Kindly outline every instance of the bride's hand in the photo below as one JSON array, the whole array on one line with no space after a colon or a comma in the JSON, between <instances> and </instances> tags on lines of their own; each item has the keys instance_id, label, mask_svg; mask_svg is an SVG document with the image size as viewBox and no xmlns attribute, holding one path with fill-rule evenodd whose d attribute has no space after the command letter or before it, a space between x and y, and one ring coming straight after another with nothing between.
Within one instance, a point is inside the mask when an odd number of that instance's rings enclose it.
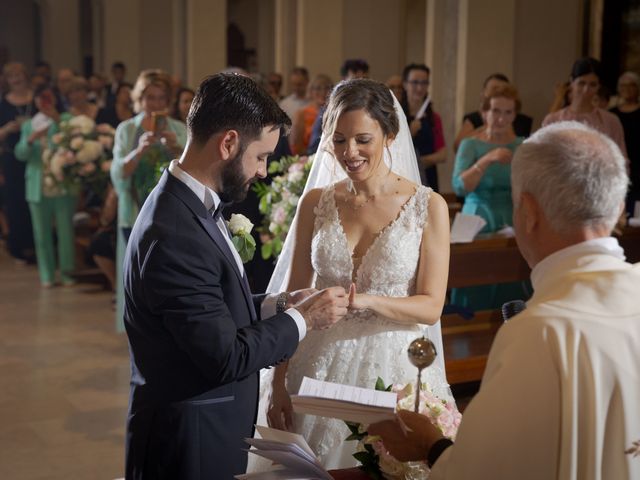
<instances>
[{"instance_id":1,"label":"bride's hand","mask_svg":"<svg viewBox=\"0 0 640 480\"><path fill-rule=\"evenodd\" d=\"M352 283L349 290L349 309L353 309L358 310L365 309L369 308L368 300L369 296L365 294L358 294L356 291L356 287L355 283Z\"/></svg>"},{"instance_id":2,"label":"bride's hand","mask_svg":"<svg viewBox=\"0 0 640 480\"><path fill-rule=\"evenodd\" d=\"M285 386L274 386L271 396L269 407L267 413L267 418L269 427L287 431L293 431L293 410L291 400L288 392Z\"/></svg>"}]
</instances>

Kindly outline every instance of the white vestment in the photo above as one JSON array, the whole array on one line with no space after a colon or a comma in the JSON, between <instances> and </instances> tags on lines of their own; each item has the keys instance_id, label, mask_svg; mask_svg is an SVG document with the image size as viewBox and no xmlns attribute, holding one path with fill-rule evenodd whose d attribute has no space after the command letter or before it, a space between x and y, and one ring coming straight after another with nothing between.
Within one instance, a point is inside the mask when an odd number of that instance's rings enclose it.
<instances>
[{"instance_id":1,"label":"white vestment","mask_svg":"<svg viewBox=\"0 0 640 480\"><path fill-rule=\"evenodd\" d=\"M631 265L625 262L615 239L607 238L582 243L554 253L534 268L532 277L535 293L524 311L501 328L492 347L480 391L465 411L455 444L444 452L432 470L431 479L575 479L585 480L608 479L640 479L640 455L633 456L633 444L640 440L640 264Z\"/></svg>"}]
</instances>

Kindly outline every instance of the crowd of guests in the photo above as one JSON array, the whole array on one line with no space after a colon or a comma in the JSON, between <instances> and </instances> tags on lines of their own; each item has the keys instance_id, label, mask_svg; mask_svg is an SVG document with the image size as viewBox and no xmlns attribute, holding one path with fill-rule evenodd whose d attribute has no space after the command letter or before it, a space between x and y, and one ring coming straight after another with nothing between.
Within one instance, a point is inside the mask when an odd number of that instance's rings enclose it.
<instances>
[{"instance_id":1,"label":"crowd of guests","mask_svg":"<svg viewBox=\"0 0 640 480\"><path fill-rule=\"evenodd\" d=\"M121 288L119 269L127 238L138 211L155 180L154 169L158 161L178 157L186 142L186 118L195 93L177 78L159 70L144 70L133 84L128 82L126 66L119 61L112 65L109 78L97 72L85 78L64 67L54 75L46 61L36 65L31 76L21 63L7 63L2 70L0 113L1 190L0 225L9 253L18 263L38 263L42 285L73 284L74 256L73 214L84 199L43 187L41 159L43 149L49 146L61 120L81 115L116 128L110 186L103 199L102 211L98 216L99 228L89 251L116 291ZM463 202L462 212L481 216L486 222L483 233L494 233L512 224L510 163L516 149L532 132L532 118L524 113L517 89L503 73L489 74L482 86L478 110L465 115L452 147L455 155L451 184L455 193ZM611 137L627 157L632 184L629 191L627 212L633 215L636 202L640 200L640 76L629 71L620 76L614 99L603 86L600 62L584 57L573 64L568 83L557 86L555 98L542 125L570 119L589 125ZM448 160L441 118L429 94L431 71L425 64L411 63L387 81L409 123L424 185L439 190L437 165ZM295 67L288 75L289 94L283 96L283 74L254 75L292 120L291 135L279 143L277 154L314 154L319 146L325 103L335 83L329 74L317 73L312 78L305 67ZM360 58L345 61L339 73L342 80L369 77L369 64ZM460 292L457 302L462 306L479 306ZM491 305L502 300L485 292L480 296ZM264 287L268 272L263 279L254 279L259 290Z\"/></svg>"}]
</instances>

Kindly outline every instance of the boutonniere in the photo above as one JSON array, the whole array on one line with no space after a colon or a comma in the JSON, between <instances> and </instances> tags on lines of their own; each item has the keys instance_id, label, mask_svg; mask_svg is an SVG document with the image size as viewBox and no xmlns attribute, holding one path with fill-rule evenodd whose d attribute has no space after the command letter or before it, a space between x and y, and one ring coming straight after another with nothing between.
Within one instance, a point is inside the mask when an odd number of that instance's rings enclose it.
<instances>
[{"instance_id":1,"label":"boutonniere","mask_svg":"<svg viewBox=\"0 0 640 480\"><path fill-rule=\"evenodd\" d=\"M256 243L254 238L252 237L251 232L254 226L248 218L241 214L232 214L228 224L229 229L232 234L232 242L237 251L238 252L243 263L246 263L253 258L256 248Z\"/></svg>"}]
</instances>

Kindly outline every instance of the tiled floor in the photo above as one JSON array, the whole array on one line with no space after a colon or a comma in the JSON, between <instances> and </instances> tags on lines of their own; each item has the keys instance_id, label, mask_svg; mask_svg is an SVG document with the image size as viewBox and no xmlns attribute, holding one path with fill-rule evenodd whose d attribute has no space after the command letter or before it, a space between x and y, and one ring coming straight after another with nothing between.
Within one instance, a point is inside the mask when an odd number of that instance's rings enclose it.
<instances>
[{"instance_id":1,"label":"tiled floor","mask_svg":"<svg viewBox=\"0 0 640 480\"><path fill-rule=\"evenodd\" d=\"M129 367L126 337L115 333L109 293L91 286L59 287L49 290L40 289L35 266L16 266L0 246L0 479L22 480L91 479L112 479L122 476L124 460L124 426L128 396Z\"/></svg>"}]
</instances>

